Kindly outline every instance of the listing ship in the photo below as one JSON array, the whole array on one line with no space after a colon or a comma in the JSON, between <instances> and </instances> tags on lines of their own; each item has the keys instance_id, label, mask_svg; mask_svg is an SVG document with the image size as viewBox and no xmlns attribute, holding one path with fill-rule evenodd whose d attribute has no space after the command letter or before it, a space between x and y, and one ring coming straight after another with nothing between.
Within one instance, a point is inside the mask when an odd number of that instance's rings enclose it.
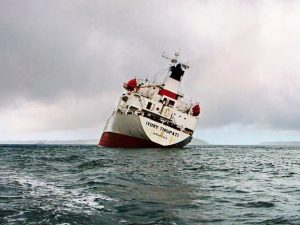
<instances>
[{"instance_id":1,"label":"listing ship","mask_svg":"<svg viewBox=\"0 0 300 225\"><path fill-rule=\"evenodd\" d=\"M182 147L191 142L193 134L198 122L200 113L200 106L198 102L194 103L185 99L183 94L179 90L181 82L185 72L189 67L188 63L183 63L178 60L179 52L176 52L174 56L170 57L164 54L162 56L169 61L169 67L163 82L159 82L135 78L130 80L123 85L125 92L120 98L119 102L116 108L108 119L99 143L100 146L109 147L132 148L160 148L165 147L169 148L176 147Z\"/></svg>"}]
</instances>

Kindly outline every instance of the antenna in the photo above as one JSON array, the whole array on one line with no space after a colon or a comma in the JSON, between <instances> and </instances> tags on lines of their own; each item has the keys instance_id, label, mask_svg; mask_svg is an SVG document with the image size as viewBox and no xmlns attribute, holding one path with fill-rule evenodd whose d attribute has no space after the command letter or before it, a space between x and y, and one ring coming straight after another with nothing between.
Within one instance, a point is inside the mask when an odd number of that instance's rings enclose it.
<instances>
[{"instance_id":1,"label":"antenna","mask_svg":"<svg viewBox=\"0 0 300 225\"><path fill-rule=\"evenodd\" d=\"M175 53L175 57L178 57L180 54L180 48L178 48L178 49Z\"/></svg>"},{"instance_id":2,"label":"antenna","mask_svg":"<svg viewBox=\"0 0 300 225\"><path fill-rule=\"evenodd\" d=\"M185 69L189 69L188 61L187 63L184 63L180 61L178 61L178 58L180 54L180 49L178 49L175 53L174 55L176 56L172 57L171 57L165 54L165 52L162 53L162 57L169 60L171 63L171 65L175 64L179 64Z\"/></svg>"}]
</instances>

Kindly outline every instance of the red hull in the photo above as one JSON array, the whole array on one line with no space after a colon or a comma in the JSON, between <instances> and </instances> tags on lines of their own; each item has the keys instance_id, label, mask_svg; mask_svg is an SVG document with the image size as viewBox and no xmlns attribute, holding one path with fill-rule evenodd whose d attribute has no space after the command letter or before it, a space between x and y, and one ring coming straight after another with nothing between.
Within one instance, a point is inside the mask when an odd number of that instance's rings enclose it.
<instances>
[{"instance_id":1,"label":"red hull","mask_svg":"<svg viewBox=\"0 0 300 225\"><path fill-rule=\"evenodd\" d=\"M152 148L163 147L159 145L148 140L146 140L121 134L109 132L104 132L99 142L99 145L106 147L111 147L130 148Z\"/></svg>"}]
</instances>

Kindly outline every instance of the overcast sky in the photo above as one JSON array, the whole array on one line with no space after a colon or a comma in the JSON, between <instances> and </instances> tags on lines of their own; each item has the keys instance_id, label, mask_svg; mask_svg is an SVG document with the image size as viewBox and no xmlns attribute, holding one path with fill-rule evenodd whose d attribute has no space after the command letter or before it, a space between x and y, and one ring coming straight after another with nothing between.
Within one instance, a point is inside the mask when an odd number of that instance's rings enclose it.
<instances>
[{"instance_id":1,"label":"overcast sky","mask_svg":"<svg viewBox=\"0 0 300 225\"><path fill-rule=\"evenodd\" d=\"M214 1L196 0L180 1L172 0L168 1L154 0L149 1L131 0L127 1L73 0L23 0L0 0L0 140L77 139L90 139L99 138L106 120L115 105L122 90L122 83L135 75L145 77L155 75L167 67L167 62L160 56L163 51L172 54L180 47L182 60L189 60L190 70L185 74L181 89L187 96L200 101L202 112L196 136L213 144L255 144L264 141L300 141L300 1Z\"/></svg>"}]
</instances>

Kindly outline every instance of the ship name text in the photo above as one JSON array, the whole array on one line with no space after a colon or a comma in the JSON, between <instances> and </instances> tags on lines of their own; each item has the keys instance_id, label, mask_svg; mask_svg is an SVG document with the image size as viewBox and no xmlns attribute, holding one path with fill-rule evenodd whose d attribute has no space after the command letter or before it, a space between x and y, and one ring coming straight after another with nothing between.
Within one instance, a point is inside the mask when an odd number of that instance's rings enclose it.
<instances>
[{"instance_id":1,"label":"ship name text","mask_svg":"<svg viewBox=\"0 0 300 225\"><path fill-rule=\"evenodd\" d=\"M146 124L148 126L160 131L164 132L168 134L170 134L176 137L179 137L179 134L173 131L163 127L160 127L160 126L153 123L147 121Z\"/></svg>"}]
</instances>

